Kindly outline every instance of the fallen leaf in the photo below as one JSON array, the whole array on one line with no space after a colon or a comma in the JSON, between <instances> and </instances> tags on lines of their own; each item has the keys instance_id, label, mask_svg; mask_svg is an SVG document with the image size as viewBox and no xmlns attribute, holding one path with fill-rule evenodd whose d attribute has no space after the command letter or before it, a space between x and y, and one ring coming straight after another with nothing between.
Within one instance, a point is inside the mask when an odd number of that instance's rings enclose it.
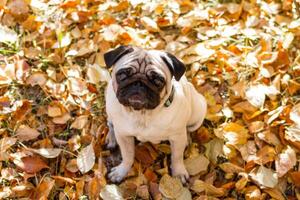
<instances>
[{"instance_id":1,"label":"fallen leaf","mask_svg":"<svg viewBox=\"0 0 300 200\"><path fill-rule=\"evenodd\" d=\"M152 165L155 159L154 159L145 145L137 145L135 148L135 158L145 166L149 166Z\"/></svg>"},{"instance_id":2,"label":"fallen leaf","mask_svg":"<svg viewBox=\"0 0 300 200\"><path fill-rule=\"evenodd\" d=\"M179 197L181 193L182 193L184 188L183 187L181 181L177 178L171 177L170 175L166 174L160 179L159 186L159 190L166 198L170 198L173 199Z\"/></svg>"},{"instance_id":3,"label":"fallen leaf","mask_svg":"<svg viewBox=\"0 0 300 200\"><path fill-rule=\"evenodd\" d=\"M107 200L121 200L125 199L123 198L119 188L117 187L119 186L112 184L114 185L107 185L101 190L100 195L101 198Z\"/></svg>"},{"instance_id":4,"label":"fallen leaf","mask_svg":"<svg viewBox=\"0 0 300 200\"><path fill-rule=\"evenodd\" d=\"M297 127L300 127L300 103L296 104L296 105L292 107L290 114L290 119L294 122Z\"/></svg>"},{"instance_id":5,"label":"fallen leaf","mask_svg":"<svg viewBox=\"0 0 300 200\"><path fill-rule=\"evenodd\" d=\"M262 108L264 106L266 95L270 97L271 97L280 93L279 92L274 86L268 86L260 84L261 85L254 85L247 89L245 95L246 95L246 99L254 106L258 108Z\"/></svg>"},{"instance_id":6,"label":"fallen leaf","mask_svg":"<svg viewBox=\"0 0 300 200\"><path fill-rule=\"evenodd\" d=\"M177 200L192 200L192 195L189 189L185 187L184 187L181 193L176 199Z\"/></svg>"},{"instance_id":7,"label":"fallen leaf","mask_svg":"<svg viewBox=\"0 0 300 200\"><path fill-rule=\"evenodd\" d=\"M78 96L82 96L88 93L87 85L86 84L84 80L79 78L75 78L71 77L73 78L68 78L68 80L67 85L69 90L71 94Z\"/></svg>"},{"instance_id":8,"label":"fallen leaf","mask_svg":"<svg viewBox=\"0 0 300 200\"><path fill-rule=\"evenodd\" d=\"M66 169L71 172L74 173L75 173L79 170L77 164L77 159L71 159L67 162L66 167Z\"/></svg>"},{"instance_id":9,"label":"fallen leaf","mask_svg":"<svg viewBox=\"0 0 300 200\"><path fill-rule=\"evenodd\" d=\"M18 38L18 36L16 32L12 30L7 27L0 25L0 42L9 42L13 43L17 42Z\"/></svg>"},{"instance_id":10,"label":"fallen leaf","mask_svg":"<svg viewBox=\"0 0 300 200\"><path fill-rule=\"evenodd\" d=\"M17 139L15 138L9 137L5 137L0 140L0 160L2 161L7 160L9 159L9 155L6 151L17 142Z\"/></svg>"},{"instance_id":11,"label":"fallen leaf","mask_svg":"<svg viewBox=\"0 0 300 200\"><path fill-rule=\"evenodd\" d=\"M275 150L272 146L266 145L265 146L258 150L257 155L256 153L256 157L257 157L255 161L259 164L264 164L274 161L275 159L276 154L277 154Z\"/></svg>"},{"instance_id":12,"label":"fallen leaf","mask_svg":"<svg viewBox=\"0 0 300 200\"><path fill-rule=\"evenodd\" d=\"M57 117L62 115L62 111L60 107L57 105L49 105L48 108L48 116L53 117Z\"/></svg>"},{"instance_id":13,"label":"fallen leaf","mask_svg":"<svg viewBox=\"0 0 300 200\"><path fill-rule=\"evenodd\" d=\"M81 150L77 158L77 165L80 172L84 174L85 173L92 169L95 163L95 155L92 143Z\"/></svg>"},{"instance_id":14,"label":"fallen leaf","mask_svg":"<svg viewBox=\"0 0 300 200\"><path fill-rule=\"evenodd\" d=\"M105 69L96 64L92 65L88 65L87 72L87 76L88 80L87 81L94 84L98 84L100 81L104 81L109 82L109 81L111 78L109 72Z\"/></svg>"},{"instance_id":15,"label":"fallen leaf","mask_svg":"<svg viewBox=\"0 0 300 200\"><path fill-rule=\"evenodd\" d=\"M148 17L145 16L141 18L141 23L148 31L153 32L157 32L159 31L159 27L157 25L155 21Z\"/></svg>"},{"instance_id":16,"label":"fallen leaf","mask_svg":"<svg viewBox=\"0 0 300 200\"><path fill-rule=\"evenodd\" d=\"M218 156L220 156L224 153L223 152L224 141L220 139L216 138L215 138L209 142L203 145L206 147L205 154L208 159L213 163L216 164L218 160Z\"/></svg>"},{"instance_id":17,"label":"fallen leaf","mask_svg":"<svg viewBox=\"0 0 300 200\"><path fill-rule=\"evenodd\" d=\"M238 166L232 163L228 162L224 163L223 163L218 166L225 172L228 173L238 173L246 171L244 169L244 168Z\"/></svg>"},{"instance_id":18,"label":"fallen leaf","mask_svg":"<svg viewBox=\"0 0 300 200\"><path fill-rule=\"evenodd\" d=\"M188 158L184 160L184 163L187 170L189 174L193 176L201 172L205 172L206 171L209 164L209 160L204 156L203 155L199 155L197 156Z\"/></svg>"},{"instance_id":19,"label":"fallen leaf","mask_svg":"<svg viewBox=\"0 0 300 200\"><path fill-rule=\"evenodd\" d=\"M294 171L290 173L290 176L292 180L295 185L295 186L300 187L300 171Z\"/></svg>"},{"instance_id":20,"label":"fallen leaf","mask_svg":"<svg viewBox=\"0 0 300 200\"><path fill-rule=\"evenodd\" d=\"M29 8L27 2L23 0L12 0L14 1L10 1L8 5L7 4L8 8L13 15L16 16L20 17L24 15L28 14L29 10Z\"/></svg>"},{"instance_id":21,"label":"fallen leaf","mask_svg":"<svg viewBox=\"0 0 300 200\"><path fill-rule=\"evenodd\" d=\"M216 187L201 180L196 180L191 187L191 190L195 191L197 193L205 192L206 194L218 197L224 196L225 193L223 188L216 188Z\"/></svg>"},{"instance_id":22,"label":"fallen leaf","mask_svg":"<svg viewBox=\"0 0 300 200\"><path fill-rule=\"evenodd\" d=\"M53 44L52 48L61 48L66 47L70 45L72 40L71 35L70 33L62 34L64 33L59 33L58 36L58 40L57 42Z\"/></svg>"},{"instance_id":23,"label":"fallen leaf","mask_svg":"<svg viewBox=\"0 0 300 200\"><path fill-rule=\"evenodd\" d=\"M56 124L66 124L68 120L69 121L71 118L71 117L69 113L64 113L63 115L58 117L55 117L51 120Z\"/></svg>"},{"instance_id":24,"label":"fallen leaf","mask_svg":"<svg viewBox=\"0 0 300 200\"><path fill-rule=\"evenodd\" d=\"M228 144L236 145L240 144L244 144L247 142L248 134L248 130L244 127L236 123L230 122L232 123L228 123L223 129L224 131L223 135Z\"/></svg>"},{"instance_id":25,"label":"fallen leaf","mask_svg":"<svg viewBox=\"0 0 300 200\"><path fill-rule=\"evenodd\" d=\"M283 195L278 189L271 188L269 189L264 189L263 191L267 193L273 198L277 200L284 200L286 199Z\"/></svg>"},{"instance_id":26,"label":"fallen leaf","mask_svg":"<svg viewBox=\"0 0 300 200\"><path fill-rule=\"evenodd\" d=\"M148 190L148 186L146 185L141 185L143 186L139 186L136 191L137 196L144 200L150 199L150 195Z\"/></svg>"},{"instance_id":27,"label":"fallen leaf","mask_svg":"<svg viewBox=\"0 0 300 200\"><path fill-rule=\"evenodd\" d=\"M21 141L27 141L35 139L40 135L40 132L39 132L35 129L28 127L30 126L25 125L21 125L17 130L16 133L16 137Z\"/></svg>"},{"instance_id":28,"label":"fallen leaf","mask_svg":"<svg viewBox=\"0 0 300 200\"><path fill-rule=\"evenodd\" d=\"M32 174L36 173L45 168L49 168L48 166L40 157L36 156L26 156L28 157L23 157L21 158L21 162L15 162L16 165L25 172L31 174Z\"/></svg>"},{"instance_id":29,"label":"fallen leaf","mask_svg":"<svg viewBox=\"0 0 300 200\"><path fill-rule=\"evenodd\" d=\"M26 83L26 84L30 84L32 86L38 85L40 86L44 86L46 84L47 80L47 76L42 72L36 72L32 74L27 78Z\"/></svg>"},{"instance_id":30,"label":"fallen leaf","mask_svg":"<svg viewBox=\"0 0 300 200\"><path fill-rule=\"evenodd\" d=\"M86 125L88 122L88 120L89 116L87 115L82 115L78 117L77 117L73 123L72 122L71 128L79 129L83 129Z\"/></svg>"},{"instance_id":31,"label":"fallen leaf","mask_svg":"<svg viewBox=\"0 0 300 200\"><path fill-rule=\"evenodd\" d=\"M278 156L278 157L275 161L275 165L276 171L278 175L278 177L282 177L283 176L291 169L296 165L297 160L296 155L296 151L295 153L294 149L289 146L287 146L287 148L281 152Z\"/></svg>"},{"instance_id":32,"label":"fallen leaf","mask_svg":"<svg viewBox=\"0 0 300 200\"><path fill-rule=\"evenodd\" d=\"M278 182L278 178L277 174L270 169L265 167L261 165L262 166L257 167L250 172L249 175L253 180L259 184L264 187L274 188L277 184Z\"/></svg>"},{"instance_id":33,"label":"fallen leaf","mask_svg":"<svg viewBox=\"0 0 300 200\"><path fill-rule=\"evenodd\" d=\"M38 185L34 194L34 195L33 199L37 199L41 200L44 199L48 199L48 197L51 191L55 184L55 180L52 179L48 177L45 177Z\"/></svg>"},{"instance_id":34,"label":"fallen leaf","mask_svg":"<svg viewBox=\"0 0 300 200\"><path fill-rule=\"evenodd\" d=\"M42 148L38 149L30 149L34 152L46 158L56 158L61 153L62 149L54 148Z\"/></svg>"}]
</instances>

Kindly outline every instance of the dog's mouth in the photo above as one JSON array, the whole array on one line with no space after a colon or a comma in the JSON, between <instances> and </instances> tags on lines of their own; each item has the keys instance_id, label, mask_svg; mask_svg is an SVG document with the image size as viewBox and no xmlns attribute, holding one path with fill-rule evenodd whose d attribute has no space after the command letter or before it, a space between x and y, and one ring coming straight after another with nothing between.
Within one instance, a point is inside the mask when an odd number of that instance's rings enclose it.
<instances>
[{"instance_id":1,"label":"dog's mouth","mask_svg":"<svg viewBox=\"0 0 300 200\"><path fill-rule=\"evenodd\" d=\"M148 109L154 109L158 104L159 106L160 98L160 92L155 90L146 83L143 81L139 80L128 83L120 84L117 91L117 97L120 103L125 106L130 107L131 107L135 110Z\"/></svg>"}]
</instances>

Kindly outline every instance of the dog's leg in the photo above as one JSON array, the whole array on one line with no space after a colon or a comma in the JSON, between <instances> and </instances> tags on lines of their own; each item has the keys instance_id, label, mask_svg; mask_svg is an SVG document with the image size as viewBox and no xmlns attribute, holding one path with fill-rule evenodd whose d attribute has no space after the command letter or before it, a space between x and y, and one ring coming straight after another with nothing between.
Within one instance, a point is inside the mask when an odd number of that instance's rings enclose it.
<instances>
[{"instance_id":1,"label":"dog's leg","mask_svg":"<svg viewBox=\"0 0 300 200\"><path fill-rule=\"evenodd\" d=\"M114 149L117 145L117 144L114 131L113 124L110 122L107 123L109 130L109 131L106 137L105 144L106 144L108 149Z\"/></svg>"},{"instance_id":2,"label":"dog's leg","mask_svg":"<svg viewBox=\"0 0 300 200\"><path fill-rule=\"evenodd\" d=\"M184 165L184 151L187 144L187 133L185 129L183 134L182 132L180 135L176 135L175 137L170 139L171 149L171 164L172 174L173 176L177 176L181 179L182 183L186 183L186 182L189 177L189 175Z\"/></svg>"},{"instance_id":3,"label":"dog's leg","mask_svg":"<svg viewBox=\"0 0 300 200\"><path fill-rule=\"evenodd\" d=\"M119 137L117 133L116 138L118 145L119 143L120 151L121 151L122 161L118 166L114 167L108 175L109 179L114 182L119 182L126 176L132 165L134 161L134 138L132 137L120 136Z\"/></svg>"}]
</instances>

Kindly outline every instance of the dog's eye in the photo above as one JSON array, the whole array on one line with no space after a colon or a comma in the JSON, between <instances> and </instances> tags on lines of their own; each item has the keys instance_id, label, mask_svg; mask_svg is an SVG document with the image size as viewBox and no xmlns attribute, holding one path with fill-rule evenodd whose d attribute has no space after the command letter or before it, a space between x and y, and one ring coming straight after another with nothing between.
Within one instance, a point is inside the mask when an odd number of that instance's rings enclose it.
<instances>
[{"instance_id":1,"label":"dog's eye","mask_svg":"<svg viewBox=\"0 0 300 200\"><path fill-rule=\"evenodd\" d=\"M130 68L127 68L119 70L116 74L116 78L118 82L123 81L127 78L131 76L132 74L132 69Z\"/></svg>"},{"instance_id":2,"label":"dog's eye","mask_svg":"<svg viewBox=\"0 0 300 200\"><path fill-rule=\"evenodd\" d=\"M159 74L153 71L151 71L148 76L149 79L153 84L159 88L162 88L164 86L165 82L164 76L163 78L160 74Z\"/></svg>"}]
</instances>

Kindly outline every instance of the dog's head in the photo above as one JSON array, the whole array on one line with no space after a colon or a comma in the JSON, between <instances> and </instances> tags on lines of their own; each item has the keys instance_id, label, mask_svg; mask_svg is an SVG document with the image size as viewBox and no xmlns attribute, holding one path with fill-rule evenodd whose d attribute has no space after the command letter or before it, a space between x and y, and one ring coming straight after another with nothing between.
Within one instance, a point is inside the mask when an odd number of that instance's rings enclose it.
<instances>
[{"instance_id":1,"label":"dog's head","mask_svg":"<svg viewBox=\"0 0 300 200\"><path fill-rule=\"evenodd\" d=\"M156 50L145 50L137 47L129 46L119 46L119 47L104 54L104 59L107 67L113 67L112 75L113 87L119 102L126 107L131 107L135 110L150 109L154 109L167 98L171 91L172 86L171 83L172 78L174 77L176 81L179 81L185 71L185 65L172 54Z\"/></svg>"}]
</instances>

